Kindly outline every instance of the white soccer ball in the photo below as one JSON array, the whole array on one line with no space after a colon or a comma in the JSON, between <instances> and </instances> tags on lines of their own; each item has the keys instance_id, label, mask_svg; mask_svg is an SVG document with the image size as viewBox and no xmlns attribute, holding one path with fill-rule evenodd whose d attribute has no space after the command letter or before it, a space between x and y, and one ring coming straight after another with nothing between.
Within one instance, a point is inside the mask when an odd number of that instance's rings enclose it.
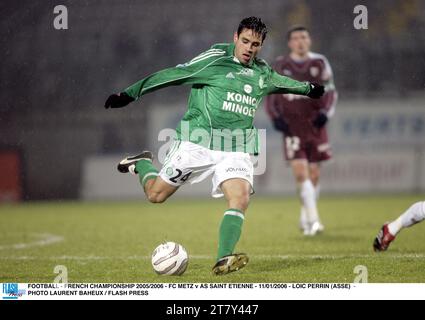
<instances>
[{"instance_id":1,"label":"white soccer ball","mask_svg":"<svg viewBox=\"0 0 425 320\"><path fill-rule=\"evenodd\" d=\"M183 246L179 244L172 242L167 242L163 244L160 244L154 251L152 255L152 264L153 268L157 274L164 275L182 275L185 271L187 267L188 263L188 256L187 252Z\"/></svg>"}]
</instances>

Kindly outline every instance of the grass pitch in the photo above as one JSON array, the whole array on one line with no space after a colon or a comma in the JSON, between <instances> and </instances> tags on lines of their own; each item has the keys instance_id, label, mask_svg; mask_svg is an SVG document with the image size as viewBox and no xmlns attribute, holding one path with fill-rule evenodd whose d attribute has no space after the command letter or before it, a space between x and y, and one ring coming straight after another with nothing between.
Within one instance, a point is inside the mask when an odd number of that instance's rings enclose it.
<instances>
[{"instance_id":1,"label":"grass pitch","mask_svg":"<svg viewBox=\"0 0 425 320\"><path fill-rule=\"evenodd\" d=\"M0 282L52 282L56 276L53 269L57 265L67 266L69 282L305 282L354 282L354 268L358 265L367 266L369 282L425 282L425 223L402 231L388 252L376 254L372 251L372 240L384 222L395 218L416 201L423 200L423 196L361 196L355 197L322 198L319 205L322 218L326 228L324 234L311 238L304 238L298 229L299 204L295 198L267 198L253 197L248 211L237 251L248 253L251 259L247 267L238 272L220 277L213 276L210 271L215 259L219 223L226 208L223 200L172 200L160 205L155 205L145 202L116 202L86 203L70 202L28 203L16 205L0 205ZM185 246L190 255L189 268L183 276L177 277L155 275L150 264L150 254L157 245L166 240L178 242Z\"/></svg>"}]
</instances>

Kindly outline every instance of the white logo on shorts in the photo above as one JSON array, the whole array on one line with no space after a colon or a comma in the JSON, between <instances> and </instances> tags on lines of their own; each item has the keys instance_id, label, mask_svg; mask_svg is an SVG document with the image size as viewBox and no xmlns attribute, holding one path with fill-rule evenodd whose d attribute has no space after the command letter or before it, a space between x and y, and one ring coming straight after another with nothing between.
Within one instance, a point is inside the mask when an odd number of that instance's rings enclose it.
<instances>
[{"instance_id":1,"label":"white logo on shorts","mask_svg":"<svg viewBox=\"0 0 425 320\"><path fill-rule=\"evenodd\" d=\"M239 168L229 167L231 168L227 168L225 171L226 173L233 172L246 172L248 171L247 168Z\"/></svg>"},{"instance_id":2,"label":"white logo on shorts","mask_svg":"<svg viewBox=\"0 0 425 320\"><path fill-rule=\"evenodd\" d=\"M173 173L173 169L170 167L169 166L166 170L166 174L169 176L171 176Z\"/></svg>"}]
</instances>

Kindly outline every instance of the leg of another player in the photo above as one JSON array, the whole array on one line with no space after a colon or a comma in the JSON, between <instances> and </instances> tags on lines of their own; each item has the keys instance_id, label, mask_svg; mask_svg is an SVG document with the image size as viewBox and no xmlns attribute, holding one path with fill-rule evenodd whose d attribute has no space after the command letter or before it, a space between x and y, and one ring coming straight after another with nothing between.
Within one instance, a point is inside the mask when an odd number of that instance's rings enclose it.
<instances>
[{"instance_id":1,"label":"leg of another player","mask_svg":"<svg viewBox=\"0 0 425 320\"><path fill-rule=\"evenodd\" d=\"M175 192L179 188L169 184L162 179L158 175L158 171L151 161L147 160L142 160L137 162L136 167L140 182L149 201L153 203L162 203Z\"/></svg>"},{"instance_id":2,"label":"leg of another player","mask_svg":"<svg viewBox=\"0 0 425 320\"><path fill-rule=\"evenodd\" d=\"M310 161L309 166L309 176L314 186L315 190L316 205L319 200L320 194L320 178L321 170L320 163L311 163ZM319 231L323 231L325 227L321 224L319 214L318 215L320 224L318 232Z\"/></svg>"},{"instance_id":3,"label":"leg of another player","mask_svg":"<svg viewBox=\"0 0 425 320\"><path fill-rule=\"evenodd\" d=\"M408 209L397 219L388 224L384 224L381 229L377 236L375 237L373 245L375 251L386 251L391 243L395 238L398 233L403 229L411 226L425 220L425 201L423 202L418 202L414 204Z\"/></svg>"},{"instance_id":4,"label":"leg of another player","mask_svg":"<svg viewBox=\"0 0 425 320\"><path fill-rule=\"evenodd\" d=\"M388 229L391 234L395 236L403 229L411 226L425 220L425 201L423 202L418 202L414 204L397 219L394 221L388 224Z\"/></svg>"},{"instance_id":5,"label":"leg of another player","mask_svg":"<svg viewBox=\"0 0 425 320\"><path fill-rule=\"evenodd\" d=\"M301 187L302 183L308 179L308 169L307 162L304 160L293 160L292 162L291 160L291 165L295 179L296 180L298 193L302 192L301 191ZM300 220L299 226L302 231L308 229L308 224L307 213L303 202L300 196L301 201Z\"/></svg>"},{"instance_id":6,"label":"leg of another player","mask_svg":"<svg viewBox=\"0 0 425 320\"><path fill-rule=\"evenodd\" d=\"M235 178L233 179L228 179L221 184L221 188L228 203L228 208L225 212L220 226L219 235L219 244L217 260L225 256L232 254L241 234L242 227L245 216L245 212L248 207L251 189L250 183L243 179Z\"/></svg>"},{"instance_id":7,"label":"leg of another player","mask_svg":"<svg viewBox=\"0 0 425 320\"><path fill-rule=\"evenodd\" d=\"M316 199L318 200L319 196L319 192L320 186L319 188L320 176L320 164L318 163L309 163L309 176L316 190Z\"/></svg>"},{"instance_id":8,"label":"leg of another player","mask_svg":"<svg viewBox=\"0 0 425 320\"><path fill-rule=\"evenodd\" d=\"M295 178L297 183L299 195L302 203L300 223L305 235L314 235L321 230L316 230L319 224L319 220L316 199L316 191L312 181L311 181L309 173L309 165L307 159L297 159L290 162L293 172Z\"/></svg>"}]
</instances>

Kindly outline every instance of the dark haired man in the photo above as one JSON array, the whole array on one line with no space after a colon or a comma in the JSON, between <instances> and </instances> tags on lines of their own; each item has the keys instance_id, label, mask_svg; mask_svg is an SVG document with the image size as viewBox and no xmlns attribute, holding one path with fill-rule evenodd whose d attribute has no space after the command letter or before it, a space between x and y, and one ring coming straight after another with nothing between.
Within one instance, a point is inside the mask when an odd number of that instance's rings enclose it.
<instances>
[{"instance_id":1,"label":"dark haired man","mask_svg":"<svg viewBox=\"0 0 425 320\"><path fill-rule=\"evenodd\" d=\"M213 273L219 275L238 270L246 265L248 258L245 254L234 254L234 249L240 237L242 225L250 196L253 192L253 166L249 154L257 152L258 133L253 126L254 114L263 96L273 93L288 93L304 95L318 99L323 93L323 87L306 82L300 82L278 75L262 60L256 57L262 46L268 30L260 18L250 17L242 20L234 35L232 44L217 44L186 63L152 74L132 85L119 94L110 95L105 104L106 108L122 107L148 93L168 86L187 84L192 86L187 111L177 129L177 138L169 151L162 168L159 172L152 164L152 152L146 151L134 157L127 157L118 164L118 170L138 175L147 197L152 203L162 203L186 182L196 183L211 175L213 184L212 197L226 197L228 206L220 226L217 261L213 268ZM232 133L224 139L231 143L223 146L222 141L223 130Z\"/></svg>"},{"instance_id":2,"label":"dark haired man","mask_svg":"<svg viewBox=\"0 0 425 320\"><path fill-rule=\"evenodd\" d=\"M299 81L308 81L318 83L325 86L325 93L320 99L314 100L306 99L302 96L289 93L267 96L266 109L276 129L283 133L285 159L290 162L296 182L301 202L300 227L305 236L313 236L324 229L319 217L317 206L319 191L320 164L332 157L326 127L328 120L334 113L337 95L333 81L333 74L329 63L325 56L310 51L311 41L309 31L304 27L298 26L289 30L287 34L288 45L290 52L288 56L278 56L273 68L280 74L291 77Z\"/></svg>"}]
</instances>

